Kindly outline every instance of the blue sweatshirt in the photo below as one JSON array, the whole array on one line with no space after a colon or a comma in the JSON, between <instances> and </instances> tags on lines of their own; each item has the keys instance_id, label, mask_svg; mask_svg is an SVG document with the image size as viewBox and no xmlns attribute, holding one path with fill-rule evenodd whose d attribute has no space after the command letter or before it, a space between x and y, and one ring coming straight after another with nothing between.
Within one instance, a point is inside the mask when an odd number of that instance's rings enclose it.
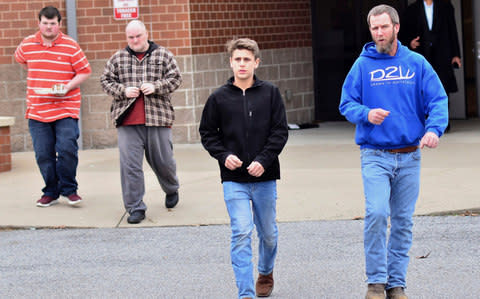
<instances>
[{"instance_id":1,"label":"blue sweatshirt","mask_svg":"<svg viewBox=\"0 0 480 299\"><path fill-rule=\"evenodd\" d=\"M448 99L440 80L432 67L423 56L410 50L399 42L397 52L394 56L377 52L374 41L365 45L360 56L355 62L347 76L343 85L339 110L348 120L356 125L355 141L361 148L392 149L418 145L420 140L426 132L432 132L441 137L448 123ZM374 125L367 120L370 109L381 108L390 112L381 125Z\"/></svg>"}]
</instances>

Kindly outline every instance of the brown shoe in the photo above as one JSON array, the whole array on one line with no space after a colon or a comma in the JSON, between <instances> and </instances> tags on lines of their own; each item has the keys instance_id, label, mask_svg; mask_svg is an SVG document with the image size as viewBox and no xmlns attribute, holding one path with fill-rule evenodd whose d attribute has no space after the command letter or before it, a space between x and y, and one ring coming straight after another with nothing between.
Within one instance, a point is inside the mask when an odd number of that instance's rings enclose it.
<instances>
[{"instance_id":1,"label":"brown shoe","mask_svg":"<svg viewBox=\"0 0 480 299\"><path fill-rule=\"evenodd\" d=\"M368 284L368 288L367 293L365 298L368 299L385 299L385 284Z\"/></svg>"},{"instance_id":2,"label":"brown shoe","mask_svg":"<svg viewBox=\"0 0 480 299\"><path fill-rule=\"evenodd\" d=\"M386 291L387 295L387 299L408 299L408 298L405 293L403 287L395 287L391 289L389 289Z\"/></svg>"},{"instance_id":3,"label":"brown shoe","mask_svg":"<svg viewBox=\"0 0 480 299\"><path fill-rule=\"evenodd\" d=\"M269 297L271 294L273 290L274 284L273 275L273 271L271 274L265 275L259 274L256 284L256 293L257 297Z\"/></svg>"}]
</instances>

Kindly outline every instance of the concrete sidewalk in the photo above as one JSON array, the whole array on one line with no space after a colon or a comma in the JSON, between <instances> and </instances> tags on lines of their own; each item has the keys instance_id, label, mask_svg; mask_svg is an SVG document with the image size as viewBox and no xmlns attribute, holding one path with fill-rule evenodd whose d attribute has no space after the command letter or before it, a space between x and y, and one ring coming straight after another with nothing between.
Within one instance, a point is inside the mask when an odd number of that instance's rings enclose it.
<instances>
[{"instance_id":1,"label":"concrete sidewalk","mask_svg":"<svg viewBox=\"0 0 480 299\"><path fill-rule=\"evenodd\" d=\"M0 173L0 212L0 227L100 227L104 228L223 224L228 223L228 217L224 204L217 163L199 144L175 144L175 151L179 178L181 183L179 204L175 209L167 210L164 206L164 194L148 164L144 163L146 187L145 201L148 207L146 220L139 225L127 224L121 196L118 150L114 148L110 149L81 151L78 170L79 194L85 199L79 206L71 207L63 200L57 205L46 208L37 208L35 202L41 196L42 180L34 160L34 152L13 153L12 158L12 168L10 172ZM278 218L279 222L344 219L352 219L363 216L364 202L360 170L359 151L353 140L354 127L346 122L322 122L319 128L291 131L289 140L280 157L283 178L278 182ZM417 206L416 215L462 210L475 210L480 208L480 190L478 180L480 169L480 119L463 121L453 121L452 132L442 137L439 148L423 150L421 194Z\"/></svg>"}]
</instances>

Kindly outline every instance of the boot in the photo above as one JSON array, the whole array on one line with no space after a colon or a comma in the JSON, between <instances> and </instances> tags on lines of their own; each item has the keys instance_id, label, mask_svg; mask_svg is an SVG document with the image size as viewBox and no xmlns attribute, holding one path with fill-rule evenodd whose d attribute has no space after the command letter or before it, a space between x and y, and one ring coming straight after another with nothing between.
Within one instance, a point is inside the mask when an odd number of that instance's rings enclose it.
<instances>
[{"instance_id":1,"label":"boot","mask_svg":"<svg viewBox=\"0 0 480 299\"><path fill-rule=\"evenodd\" d=\"M408 298L405 293L403 287L395 287L390 289L389 289L386 291L387 295L387 299L408 299Z\"/></svg>"},{"instance_id":2,"label":"boot","mask_svg":"<svg viewBox=\"0 0 480 299\"><path fill-rule=\"evenodd\" d=\"M368 288L367 293L365 298L368 299L385 299L385 284L368 284Z\"/></svg>"}]
</instances>

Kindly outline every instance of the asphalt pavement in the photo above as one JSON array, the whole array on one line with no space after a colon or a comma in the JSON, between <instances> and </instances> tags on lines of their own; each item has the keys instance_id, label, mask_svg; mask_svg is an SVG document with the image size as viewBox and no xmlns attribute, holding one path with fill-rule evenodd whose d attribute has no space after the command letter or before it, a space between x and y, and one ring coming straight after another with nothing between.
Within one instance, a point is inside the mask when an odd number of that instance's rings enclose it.
<instances>
[{"instance_id":1,"label":"asphalt pavement","mask_svg":"<svg viewBox=\"0 0 480 299\"><path fill-rule=\"evenodd\" d=\"M17 230L0 232L0 298L236 298L236 289L229 256L229 225L210 225L205 226L156 227L152 228L133 228ZM275 286L271 298L364 298L366 289L365 282L362 237L363 220L333 220L329 221L284 222L279 224L279 250L274 274ZM412 298L479 298L480 290L480 217L444 216L415 217L413 246L410 252L411 258L407 279L407 294ZM254 240L254 249L259 244ZM258 256L255 251L254 262Z\"/></svg>"}]
</instances>

